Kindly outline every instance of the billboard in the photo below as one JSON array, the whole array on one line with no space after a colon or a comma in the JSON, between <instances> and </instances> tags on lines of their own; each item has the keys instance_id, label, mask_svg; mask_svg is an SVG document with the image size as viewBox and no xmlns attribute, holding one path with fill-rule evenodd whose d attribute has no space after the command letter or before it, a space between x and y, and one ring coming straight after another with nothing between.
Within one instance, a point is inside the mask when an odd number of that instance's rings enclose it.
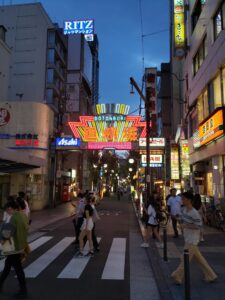
<instances>
[{"instance_id":1,"label":"billboard","mask_svg":"<svg viewBox=\"0 0 225 300\"><path fill-rule=\"evenodd\" d=\"M181 57L184 55L185 39L185 28L184 9L184 0L174 0L174 40L175 56L177 56Z\"/></svg>"},{"instance_id":2,"label":"billboard","mask_svg":"<svg viewBox=\"0 0 225 300\"><path fill-rule=\"evenodd\" d=\"M189 153L189 149L188 140L181 140L180 144L181 158L181 167L182 177L185 177L190 175L190 168Z\"/></svg>"},{"instance_id":3,"label":"billboard","mask_svg":"<svg viewBox=\"0 0 225 300\"><path fill-rule=\"evenodd\" d=\"M61 147L59 148L74 147L79 147L80 145L80 139L76 138L68 137L57 137L55 141L56 148L57 148Z\"/></svg>"},{"instance_id":4,"label":"billboard","mask_svg":"<svg viewBox=\"0 0 225 300\"><path fill-rule=\"evenodd\" d=\"M87 41L93 41L94 39L94 20L92 19L88 19L90 20L78 20L68 21L64 21L63 27L64 35L79 34L84 34Z\"/></svg>"},{"instance_id":5,"label":"billboard","mask_svg":"<svg viewBox=\"0 0 225 300\"><path fill-rule=\"evenodd\" d=\"M214 140L224 134L224 109L222 108L220 108L212 115L200 124L199 129L200 145L202 146Z\"/></svg>"},{"instance_id":6,"label":"billboard","mask_svg":"<svg viewBox=\"0 0 225 300\"><path fill-rule=\"evenodd\" d=\"M171 179L174 180L178 180L180 179L179 164L179 153L178 146L176 145L171 145Z\"/></svg>"},{"instance_id":7,"label":"billboard","mask_svg":"<svg viewBox=\"0 0 225 300\"><path fill-rule=\"evenodd\" d=\"M150 167L161 167L163 162L163 156L161 155L150 155ZM141 165L143 166L147 166L147 155L141 155Z\"/></svg>"},{"instance_id":8,"label":"billboard","mask_svg":"<svg viewBox=\"0 0 225 300\"><path fill-rule=\"evenodd\" d=\"M154 148L161 147L165 147L165 138L150 138L150 147ZM139 141L139 146L142 147L146 147L146 138L140 138Z\"/></svg>"},{"instance_id":9,"label":"billboard","mask_svg":"<svg viewBox=\"0 0 225 300\"><path fill-rule=\"evenodd\" d=\"M146 122L141 121L141 116L131 116L124 114L129 112L124 104L116 105L111 107L111 113L107 113L106 106L98 105L96 106L96 110L97 114L94 116L80 116L78 122L69 122L68 124L71 129L75 138L80 138L84 142L88 143L88 149L94 149L113 148L119 150L131 150L131 142L137 142L140 137L145 139L146 135Z\"/></svg>"}]
</instances>

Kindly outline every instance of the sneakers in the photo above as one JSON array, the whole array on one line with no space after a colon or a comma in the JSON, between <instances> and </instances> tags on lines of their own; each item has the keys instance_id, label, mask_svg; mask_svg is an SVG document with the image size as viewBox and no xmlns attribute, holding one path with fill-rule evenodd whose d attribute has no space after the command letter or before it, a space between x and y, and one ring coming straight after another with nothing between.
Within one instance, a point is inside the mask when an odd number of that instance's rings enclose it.
<instances>
[{"instance_id":1,"label":"sneakers","mask_svg":"<svg viewBox=\"0 0 225 300\"><path fill-rule=\"evenodd\" d=\"M90 251L84 256L89 257L94 257L94 252Z\"/></svg>"},{"instance_id":2,"label":"sneakers","mask_svg":"<svg viewBox=\"0 0 225 300\"><path fill-rule=\"evenodd\" d=\"M84 254L82 252L78 252L77 255L77 257L81 257L80 258L84 257Z\"/></svg>"},{"instance_id":3,"label":"sneakers","mask_svg":"<svg viewBox=\"0 0 225 300\"><path fill-rule=\"evenodd\" d=\"M141 244L140 247L145 248L149 248L149 244L145 242Z\"/></svg>"}]
</instances>

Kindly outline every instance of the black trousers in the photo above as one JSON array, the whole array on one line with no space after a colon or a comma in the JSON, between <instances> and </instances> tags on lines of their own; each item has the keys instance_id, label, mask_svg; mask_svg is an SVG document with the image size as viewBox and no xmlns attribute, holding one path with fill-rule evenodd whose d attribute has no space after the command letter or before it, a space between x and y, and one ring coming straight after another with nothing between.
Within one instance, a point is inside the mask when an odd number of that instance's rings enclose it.
<instances>
[{"instance_id":1,"label":"black trousers","mask_svg":"<svg viewBox=\"0 0 225 300\"><path fill-rule=\"evenodd\" d=\"M177 238L178 234L177 223L177 218L175 216L171 216L172 222L174 233L174 234Z\"/></svg>"},{"instance_id":2,"label":"black trousers","mask_svg":"<svg viewBox=\"0 0 225 300\"><path fill-rule=\"evenodd\" d=\"M80 231L80 229L82 225L83 221L83 216L82 218L78 218L76 222L76 219L73 220L75 230L76 242L79 243L79 238L81 229Z\"/></svg>"},{"instance_id":3,"label":"black trousers","mask_svg":"<svg viewBox=\"0 0 225 300\"><path fill-rule=\"evenodd\" d=\"M21 254L15 254L13 255L8 255L5 261L5 265L0 277L0 284L1 286L8 276L12 267L14 268L18 279L21 290L26 290L26 283L25 276L21 261Z\"/></svg>"},{"instance_id":4,"label":"black trousers","mask_svg":"<svg viewBox=\"0 0 225 300\"><path fill-rule=\"evenodd\" d=\"M94 249L97 249L99 246L96 236L95 231L95 223L94 226L92 230L92 237L93 245Z\"/></svg>"}]
</instances>

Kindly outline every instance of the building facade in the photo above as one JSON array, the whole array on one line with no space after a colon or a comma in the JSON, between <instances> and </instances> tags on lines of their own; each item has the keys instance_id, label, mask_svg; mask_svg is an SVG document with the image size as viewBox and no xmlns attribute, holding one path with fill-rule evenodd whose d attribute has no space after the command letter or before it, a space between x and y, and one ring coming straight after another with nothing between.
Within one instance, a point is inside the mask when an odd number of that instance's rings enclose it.
<instances>
[{"instance_id":1,"label":"building facade","mask_svg":"<svg viewBox=\"0 0 225 300\"><path fill-rule=\"evenodd\" d=\"M54 149L51 148L51 142L57 134L62 125L61 110L63 110L66 78L67 48L66 40L57 25L53 23L40 3L32 3L34 4L10 5L0 7L0 17L1 23L7 31L5 37L5 43L10 50L11 54L9 60L9 84L3 83L6 89L7 97L1 98L1 105L4 109L10 115L10 119L4 127L0 127L1 138L0 145L7 150L15 151L15 159L18 152L23 152L23 156L29 161L30 156L37 159L37 163L34 169L32 166L21 169L11 170L9 175L3 175L2 180L8 176L10 187L2 198L2 204L5 200L7 195L12 194L16 194L17 189L26 191L30 196L32 209L40 209L54 204L55 184L55 155L53 155ZM13 188L11 182L15 182ZM42 163L38 165L38 161Z\"/></svg>"},{"instance_id":2,"label":"building facade","mask_svg":"<svg viewBox=\"0 0 225 300\"><path fill-rule=\"evenodd\" d=\"M184 92L189 96L184 118L188 125L188 130L190 153L190 163L192 167L192 184L195 191L213 198L216 202L224 200L224 167L225 141L224 132L225 76L225 2L220 0L206 1L195 0L197 1L189 1L186 24L188 50L185 58L184 73L188 78L189 87Z\"/></svg>"}]
</instances>

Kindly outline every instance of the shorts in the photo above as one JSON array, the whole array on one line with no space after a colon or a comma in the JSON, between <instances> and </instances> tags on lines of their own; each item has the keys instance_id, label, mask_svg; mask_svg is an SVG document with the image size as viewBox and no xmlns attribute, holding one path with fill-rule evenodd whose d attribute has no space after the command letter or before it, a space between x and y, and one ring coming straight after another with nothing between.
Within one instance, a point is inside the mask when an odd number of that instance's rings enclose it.
<instances>
[{"instance_id":1,"label":"shorts","mask_svg":"<svg viewBox=\"0 0 225 300\"><path fill-rule=\"evenodd\" d=\"M159 226L157 223L157 225L155 224L151 224L147 223L147 227L148 226L152 228L155 228Z\"/></svg>"},{"instance_id":2,"label":"shorts","mask_svg":"<svg viewBox=\"0 0 225 300\"><path fill-rule=\"evenodd\" d=\"M84 218L81 228L81 232L82 231L86 229L89 231L93 231L92 230L94 226L94 224L92 218L89 218L87 223L87 219Z\"/></svg>"}]
</instances>

